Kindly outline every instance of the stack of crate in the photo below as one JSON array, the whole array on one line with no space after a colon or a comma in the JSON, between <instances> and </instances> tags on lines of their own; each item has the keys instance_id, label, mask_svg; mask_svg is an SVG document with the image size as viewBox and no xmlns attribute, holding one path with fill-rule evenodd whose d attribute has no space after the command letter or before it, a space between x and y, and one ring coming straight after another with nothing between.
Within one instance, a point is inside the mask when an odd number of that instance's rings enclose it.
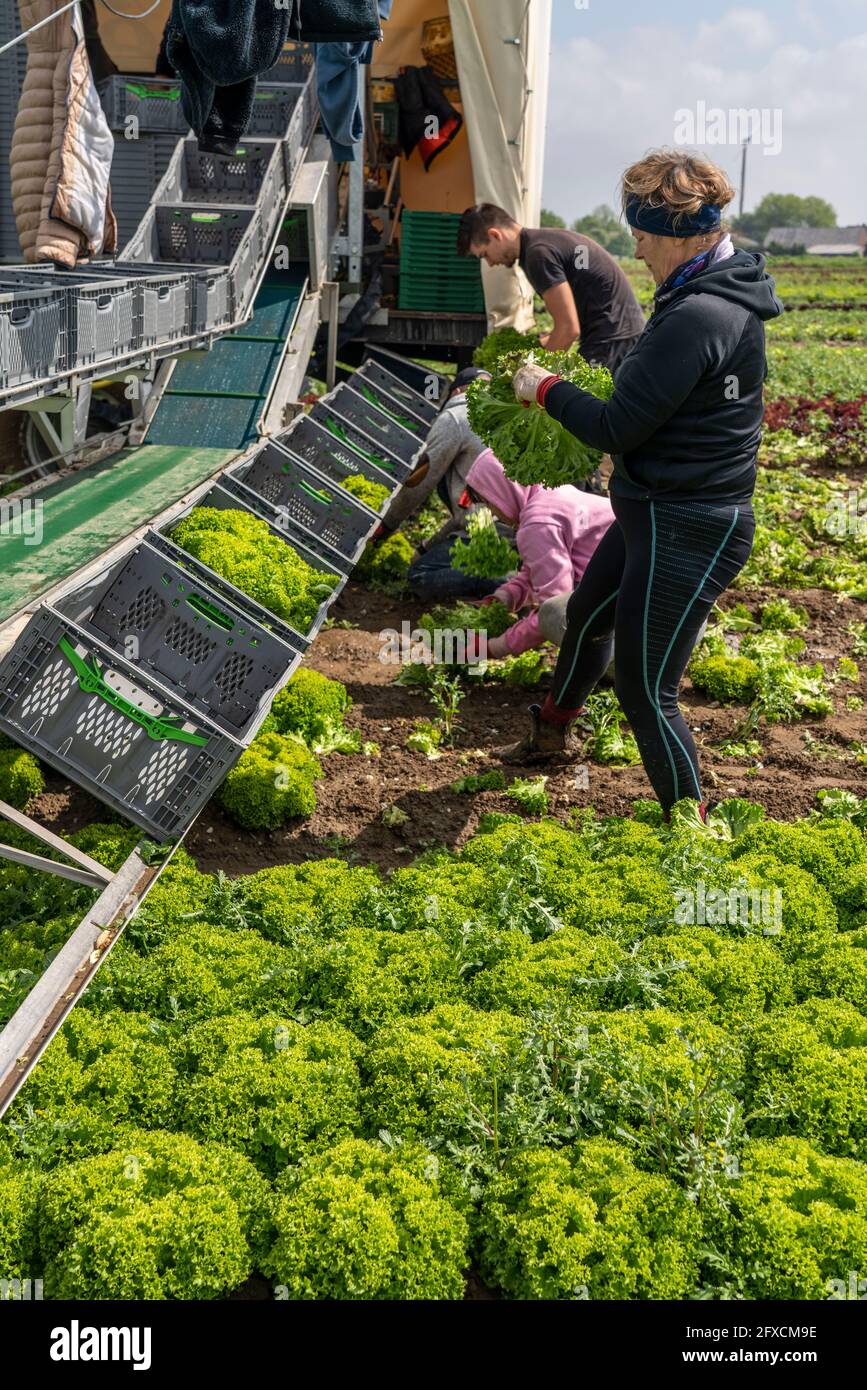
<instances>
[{"instance_id":1,"label":"stack of crate","mask_svg":"<svg viewBox=\"0 0 867 1390\"><path fill-rule=\"evenodd\" d=\"M21 252L13 209L11 193L11 145L17 111L26 68L27 54L26 44L22 42L0 56L0 261L20 261ZM20 16L16 0L3 0L0 4L0 47L9 42L21 32Z\"/></svg>"},{"instance_id":2,"label":"stack of crate","mask_svg":"<svg viewBox=\"0 0 867 1390\"><path fill-rule=\"evenodd\" d=\"M401 225L399 308L405 310L478 314L486 311L479 262L475 257L459 257L455 248L460 218L457 214L405 210Z\"/></svg>"}]
</instances>

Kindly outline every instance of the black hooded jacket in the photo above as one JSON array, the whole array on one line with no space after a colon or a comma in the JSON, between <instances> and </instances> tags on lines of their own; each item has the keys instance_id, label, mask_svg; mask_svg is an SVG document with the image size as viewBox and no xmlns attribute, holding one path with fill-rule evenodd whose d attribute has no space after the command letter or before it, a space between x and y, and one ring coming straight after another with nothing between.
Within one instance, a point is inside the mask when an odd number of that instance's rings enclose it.
<instances>
[{"instance_id":1,"label":"black hooded jacket","mask_svg":"<svg viewBox=\"0 0 867 1390\"><path fill-rule=\"evenodd\" d=\"M657 298L655 310L642 336L619 367L613 397L605 403L567 382L557 383L547 392L545 407L551 415L584 442L613 455L614 465L610 493L635 499L698 500L743 503L753 495L763 412L763 384L767 373L764 322L784 312L761 254L737 250L731 257L712 265L681 286Z\"/></svg>"}]
</instances>

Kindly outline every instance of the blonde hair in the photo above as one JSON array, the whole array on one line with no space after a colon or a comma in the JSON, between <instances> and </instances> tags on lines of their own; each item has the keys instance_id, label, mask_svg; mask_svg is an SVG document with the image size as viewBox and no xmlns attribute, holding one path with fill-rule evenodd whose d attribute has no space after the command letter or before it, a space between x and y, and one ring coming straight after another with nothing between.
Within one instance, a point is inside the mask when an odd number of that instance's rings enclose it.
<instances>
[{"instance_id":1,"label":"blonde hair","mask_svg":"<svg viewBox=\"0 0 867 1390\"><path fill-rule=\"evenodd\" d=\"M621 184L623 209L631 196L637 196L645 207L664 208L670 213L675 228L682 219L696 214L705 204L713 204L723 208L735 198L735 190L724 171L703 156L672 149L662 148L648 153L624 172Z\"/></svg>"}]
</instances>

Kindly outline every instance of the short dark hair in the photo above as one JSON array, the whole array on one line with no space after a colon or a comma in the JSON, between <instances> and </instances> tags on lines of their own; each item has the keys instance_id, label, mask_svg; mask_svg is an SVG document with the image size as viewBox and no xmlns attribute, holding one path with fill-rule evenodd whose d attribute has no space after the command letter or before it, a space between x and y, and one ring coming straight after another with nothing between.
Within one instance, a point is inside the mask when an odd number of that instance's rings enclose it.
<instances>
[{"instance_id":1,"label":"short dark hair","mask_svg":"<svg viewBox=\"0 0 867 1390\"><path fill-rule=\"evenodd\" d=\"M503 208L491 203L481 203L466 209L462 215L458 230L456 250L459 256L469 256L473 244L486 241L492 227L507 228L519 225L514 217Z\"/></svg>"}]
</instances>

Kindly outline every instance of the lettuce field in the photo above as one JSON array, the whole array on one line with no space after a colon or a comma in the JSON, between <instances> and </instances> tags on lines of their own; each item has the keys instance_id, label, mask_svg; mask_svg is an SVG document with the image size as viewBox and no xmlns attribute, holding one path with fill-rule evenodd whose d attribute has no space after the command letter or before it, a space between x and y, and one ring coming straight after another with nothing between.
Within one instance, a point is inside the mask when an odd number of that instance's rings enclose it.
<instances>
[{"instance_id":1,"label":"lettuce field","mask_svg":"<svg viewBox=\"0 0 867 1390\"><path fill-rule=\"evenodd\" d=\"M422 664L414 648L444 623L408 597L403 580L414 541L440 526L436 503L401 537L369 555L257 738L196 824L0 1124L0 1277L41 1278L51 1299L822 1300L867 1266L867 498L867 262L801 257L771 263L788 312L769 329L769 374L753 556L696 649L680 698L699 744L712 811L706 825L687 801L663 824L612 690L603 686L587 705L580 765L503 770L492 751L524 732L526 705L546 688L547 649L479 668ZM91 890L6 865L0 869L0 1025L9 1018L91 900ZM138 835L24 753L0 748L0 797L30 809L107 866L119 865ZM285 604L307 604L306 576L285 577ZM626 263L644 303L650 295L642 267ZM460 626L484 620L462 608Z\"/></svg>"}]
</instances>

